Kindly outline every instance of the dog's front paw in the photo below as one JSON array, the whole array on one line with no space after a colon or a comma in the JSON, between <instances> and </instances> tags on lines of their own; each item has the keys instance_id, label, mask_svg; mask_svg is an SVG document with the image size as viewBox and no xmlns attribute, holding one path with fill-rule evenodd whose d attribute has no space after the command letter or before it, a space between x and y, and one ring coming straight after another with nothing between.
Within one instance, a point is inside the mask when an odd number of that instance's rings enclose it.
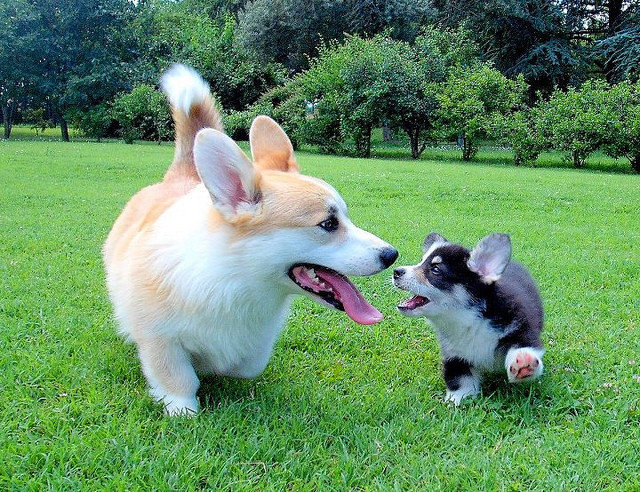
<instances>
[{"instance_id":1,"label":"dog's front paw","mask_svg":"<svg viewBox=\"0 0 640 492\"><path fill-rule=\"evenodd\" d=\"M170 395L165 395L161 401L164 407L164 413L168 416L174 416L191 417L195 416L198 411L199 406L196 398L187 398Z\"/></svg>"},{"instance_id":2,"label":"dog's front paw","mask_svg":"<svg viewBox=\"0 0 640 492\"><path fill-rule=\"evenodd\" d=\"M543 367L540 350L524 347L525 348L512 349L508 352L505 363L509 382L514 383L530 381L542 375Z\"/></svg>"}]
</instances>

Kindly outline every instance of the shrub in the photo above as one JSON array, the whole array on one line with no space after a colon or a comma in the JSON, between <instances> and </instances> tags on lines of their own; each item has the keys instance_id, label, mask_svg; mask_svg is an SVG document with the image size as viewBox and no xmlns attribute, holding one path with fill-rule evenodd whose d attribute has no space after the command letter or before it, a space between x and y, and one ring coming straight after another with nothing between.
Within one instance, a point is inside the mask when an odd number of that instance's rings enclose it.
<instances>
[{"instance_id":1,"label":"shrub","mask_svg":"<svg viewBox=\"0 0 640 492\"><path fill-rule=\"evenodd\" d=\"M337 143L343 144L347 138L353 139L355 155L369 158L370 152L371 132L379 123L382 116L381 112L389 89L387 80L379 74L386 58L394 56L393 52L399 44L380 35L370 39L363 39L356 36L348 36L343 44L332 42L320 49L319 57L313 62L311 68L300 77L303 95L309 100L315 102L315 111L309 126L313 131L311 143L319 143L327 150L335 149Z\"/></svg>"},{"instance_id":2,"label":"shrub","mask_svg":"<svg viewBox=\"0 0 640 492\"><path fill-rule=\"evenodd\" d=\"M632 168L636 173L640 173L640 82L634 85L628 82L621 82L609 90L607 104L610 108L609 113L615 118L613 130L606 137L602 147L605 153L614 158L624 157L628 159Z\"/></svg>"},{"instance_id":3,"label":"shrub","mask_svg":"<svg viewBox=\"0 0 640 492\"><path fill-rule=\"evenodd\" d=\"M306 109L307 103L300 92L300 84L295 80L291 80L284 85L271 89L261 96L258 101L245 111L231 112L225 115L225 127L228 134L236 140L247 140L251 124L257 115L266 115L272 118L280 124L291 140L293 147L297 149L303 133L307 118Z\"/></svg>"},{"instance_id":4,"label":"shrub","mask_svg":"<svg viewBox=\"0 0 640 492\"><path fill-rule=\"evenodd\" d=\"M502 128L496 127L496 130L501 136L499 140L503 143L511 146L514 153L514 163L516 166L523 165L534 165L541 152L549 147L548 140L544 137L539 128L539 117L537 108L523 109L512 114L504 120L504 125Z\"/></svg>"},{"instance_id":5,"label":"shrub","mask_svg":"<svg viewBox=\"0 0 640 492\"><path fill-rule=\"evenodd\" d=\"M173 133L173 123L168 103L164 95L151 86L147 85L140 85L129 93L119 96L115 101L113 107L113 115L120 125L120 133L126 143L132 143L135 139L152 140L159 142L170 139Z\"/></svg>"},{"instance_id":6,"label":"shrub","mask_svg":"<svg viewBox=\"0 0 640 492\"><path fill-rule=\"evenodd\" d=\"M438 113L438 130L442 137L449 138L454 135L462 136L463 160L467 161L472 159L478 151L478 140L482 138L500 138L500 132L504 127L504 120L523 105L527 86L522 76L515 80L510 80L487 64L479 64L468 67L458 67L450 71L446 81L439 87L436 97L439 104Z\"/></svg>"},{"instance_id":7,"label":"shrub","mask_svg":"<svg viewBox=\"0 0 640 492\"><path fill-rule=\"evenodd\" d=\"M74 127L78 129L83 135L89 138L95 138L99 143L101 139L114 133L114 128L117 124L113 117L111 108L105 103L92 107L85 111L73 113L69 118Z\"/></svg>"},{"instance_id":8,"label":"shrub","mask_svg":"<svg viewBox=\"0 0 640 492\"><path fill-rule=\"evenodd\" d=\"M554 149L570 152L566 159L571 160L575 168L581 168L590 154L601 147L615 130L615 122L616 118L611 106L607 100L609 96L607 86L604 82L588 81L579 89L572 88L565 92L558 90L554 92L549 100L540 104L538 114L538 123L542 133Z\"/></svg>"}]
</instances>

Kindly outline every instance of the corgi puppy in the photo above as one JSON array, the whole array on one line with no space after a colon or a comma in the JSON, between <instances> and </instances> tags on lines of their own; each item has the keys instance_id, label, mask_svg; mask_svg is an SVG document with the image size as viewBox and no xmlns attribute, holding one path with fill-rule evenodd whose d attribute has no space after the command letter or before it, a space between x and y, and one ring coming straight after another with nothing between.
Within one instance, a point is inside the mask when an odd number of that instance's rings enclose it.
<instances>
[{"instance_id":1,"label":"corgi puppy","mask_svg":"<svg viewBox=\"0 0 640 492\"><path fill-rule=\"evenodd\" d=\"M443 359L443 371L447 389L445 401L452 401L457 407L463 398L478 394L483 373L504 370L510 383L535 380L543 373L543 345L540 337L543 326L543 310L542 301L534 280L523 266L511 260L512 246L507 234L492 234L481 240L471 251L460 245L449 242L440 235L432 232L424 240L422 261L416 265L395 268L393 275L393 285L416 295L398 305L399 310L403 315L426 317L434 326Z\"/></svg>"},{"instance_id":2,"label":"corgi puppy","mask_svg":"<svg viewBox=\"0 0 640 492\"><path fill-rule=\"evenodd\" d=\"M255 377L264 370L295 295L304 295L330 308L342 310L356 323L371 324L383 319L379 311L369 304L347 276L372 276L391 265L397 257L397 251L381 239L355 226L348 217L346 204L335 189L322 180L300 174L290 140L276 122L265 116L256 117L249 131L252 162L222 130L221 119L206 84L194 70L177 64L164 75L161 86L169 98L176 129L175 157L162 182L143 189L132 198L117 219L105 243L103 253L108 289L121 333L137 345L139 358L153 397L162 403L168 415L187 415L198 411L199 374L214 374L243 378Z\"/></svg>"}]
</instances>

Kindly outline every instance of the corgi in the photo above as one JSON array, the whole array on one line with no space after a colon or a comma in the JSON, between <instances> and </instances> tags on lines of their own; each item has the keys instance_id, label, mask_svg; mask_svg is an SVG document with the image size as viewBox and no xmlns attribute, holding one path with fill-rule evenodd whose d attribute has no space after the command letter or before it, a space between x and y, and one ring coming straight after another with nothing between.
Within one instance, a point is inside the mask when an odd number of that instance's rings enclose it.
<instances>
[{"instance_id":1,"label":"corgi","mask_svg":"<svg viewBox=\"0 0 640 492\"><path fill-rule=\"evenodd\" d=\"M137 346L139 359L153 398L162 403L167 415L190 415L200 410L196 395L200 375L211 374L249 379L262 373L270 358L275 342L284 325L293 297L302 294L329 308L342 310L357 323L372 324L382 320L382 314L369 304L347 276L369 276L388 268L399 255L391 245L350 222L346 204L336 190L324 181L301 174L289 138L275 121L263 115L256 118L250 127L250 145L253 163L222 129L221 119L207 85L193 69L177 64L162 77L161 86L169 99L176 128L175 156L162 182L142 189L128 202L108 235L103 250L107 286L120 332Z\"/></svg>"},{"instance_id":2,"label":"corgi","mask_svg":"<svg viewBox=\"0 0 640 492\"><path fill-rule=\"evenodd\" d=\"M418 265L398 267L393 272L393 285L416 295L398 304L398 311L407 316L426 317L435 328L443 361L443 370L447 391L444 400L459 405L463 398L477 396L484 373L505 370L509 382L516 383L534 380L543 374L542 358L544 351L540 336L543 328L543 304L535 282L523 265L511 260L512 248L509 236L505 234L492 234L482 239L471 251L460 245L449 242L439 234L431 233L424 240L422 261Z\"/></svg>"}]
</instances>

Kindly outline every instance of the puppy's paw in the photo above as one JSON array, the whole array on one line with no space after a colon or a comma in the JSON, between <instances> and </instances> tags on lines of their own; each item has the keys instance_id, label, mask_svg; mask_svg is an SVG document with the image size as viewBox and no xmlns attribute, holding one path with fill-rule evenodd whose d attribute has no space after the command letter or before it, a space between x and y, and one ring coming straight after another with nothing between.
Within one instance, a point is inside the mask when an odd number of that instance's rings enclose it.
<instances>
[{"instance_id":1,"label":"puppy's paw","mask_svg":"<svg viewBox=\"0 0 640 492\"><path fill-rule=\"evenodd\" d=\"M464 398L475 398L478 393L477 391L473 392L465 391L459 389L455 391L447 390L444 401L447 402L452 402L455 406L459 406L461 402Z\"/></svg>"},{"instance_id":2,"label":"puppy's paw","mask_svg":"<svg viewBox=\"0 0 640 492\"><path fill-rule=\"evenodd\" d=\"M459 378L458 382L459 386L456 390L447 389L445 397L445 402L453 402L455 406L459 406L461 402L464 398L474 398L480 393L480 381L477 377L470 376Z\"/></svg>"},{"instance_id":3,"label":"puppy's paw","mask_svg":"<svg viewBox=\"0 0 640 492\"><path fill-rule=\"evenodd\" d=\"M514 383L529 381L533 380L539 377L543 371L542 354L541 350L528 347L512 349L508 352L505 362L505 365L509 382Z\"/></svg>"}]
</instances>

